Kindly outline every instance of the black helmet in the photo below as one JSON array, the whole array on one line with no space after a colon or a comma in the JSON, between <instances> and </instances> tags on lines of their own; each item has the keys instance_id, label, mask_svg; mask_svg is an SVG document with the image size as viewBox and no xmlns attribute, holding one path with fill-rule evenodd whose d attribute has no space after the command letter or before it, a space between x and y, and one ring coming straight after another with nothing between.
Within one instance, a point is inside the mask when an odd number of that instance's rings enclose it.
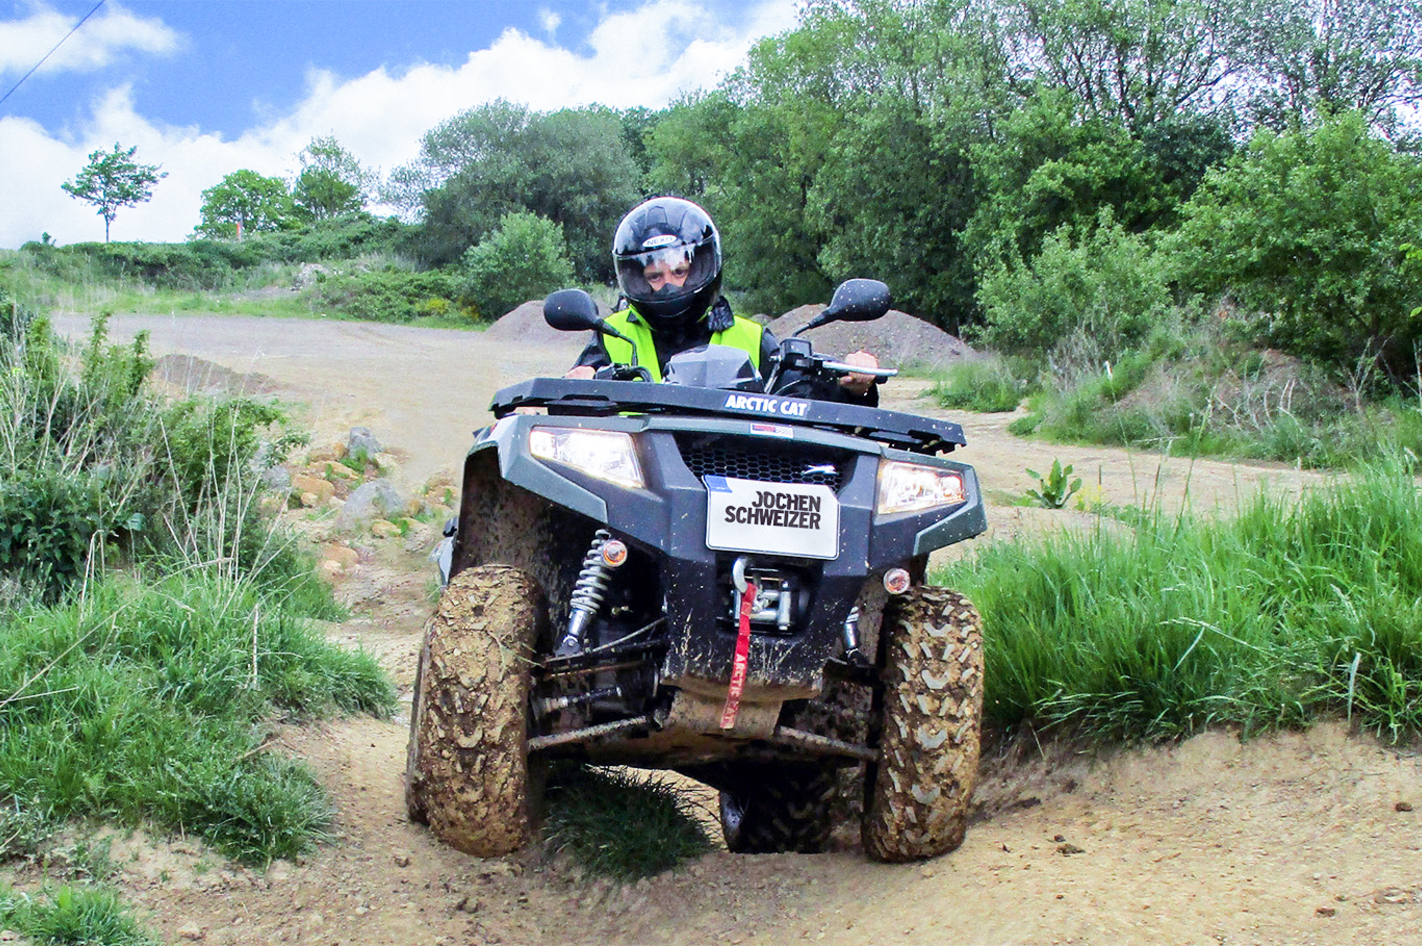
<instances>
[{"instance_id":1,"label":"black helmet","mask_svg":"<svg viewBox=\"0 0 1422 946\"><path fill-rule=\"evenodd\" d=\"M616 231L613 243L614 262L621 292L653 325L669 325L701 318L719 294L722 260L719 235L708 214L698 205L680 198L658 197L640 204L623 218ZM685 284L677 286L668 280L654 287L647 277L648 267L686 268Z\"/></svg>"}]
</instances>

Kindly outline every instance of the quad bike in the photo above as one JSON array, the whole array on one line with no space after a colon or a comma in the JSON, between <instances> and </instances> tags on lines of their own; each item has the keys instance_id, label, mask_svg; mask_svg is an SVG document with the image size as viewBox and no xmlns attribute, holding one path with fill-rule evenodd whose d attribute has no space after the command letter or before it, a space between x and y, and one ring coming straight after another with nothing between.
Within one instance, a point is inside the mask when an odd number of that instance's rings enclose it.
<instances>
[{"instance_id":1,"label":"quad bike","mask_svg":"<svg viewBox=\"0 0 1422 946\"><path fill-rule=\"evenodd\" d=\"M978 762L983 666L980 618L971 603L953 591L924 584L928 552L980 534L987 526L974 469L938 456L966 443L957 424L847 403L798 397L858 369L814 353L807 339L783 340L778 365L765 384L740 350L713 345L676 355L658 385L636 364L603 368L595 379L535 379L500 390L491 404L497 423L477 433L464 467L461 507L439 552L445 586L423 642L413 701L407 775L407 810L446 843L480 857L508 854L533 839L546 767L556 757L677 771L717 788L726 844L734 852L819 851L830 839L841 769L863 770L862 840L869 857L894 862L938 856L961 844ZM890 308L888 288L875 280L849 280L811 324L879 318ZM544 317L556 328L614 333L585 293L566 289L547 298Z\"/></svg>"}]
</instances>

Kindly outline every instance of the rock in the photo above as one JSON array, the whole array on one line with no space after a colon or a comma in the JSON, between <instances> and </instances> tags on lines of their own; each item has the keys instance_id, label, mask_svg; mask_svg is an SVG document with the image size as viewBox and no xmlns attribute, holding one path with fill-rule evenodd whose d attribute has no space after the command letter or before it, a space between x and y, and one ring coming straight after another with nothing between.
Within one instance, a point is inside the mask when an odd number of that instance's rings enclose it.
<instances>
[{"instance_id":1,"label":"rock","mask_svg":"<svg viewBox=\"0 0 1422 946\"><path fill-rule=\"evenodd\" d=\"M396 866L403 868L409 867L412 859L408 853L398 852L393 855L392 859Z\"/></svg>"},{"instance_id":2,"label":"rock","mask_svg":"<svg viewBox=\"0 0 1422 946\"><path fill-rule=\"evenodd\" d=\"M314 263L304 263L293 278L292 286L293 290L303 290L315 284L331 274L331 270L323 265Z\"/></svg>"},{"instance_id":3,"label":"rock","mask_svg":"<svg viewBox=\"0 0 1422 946\"><path fill-rule=\"evenodd\" d=\"M388 480L380 479L365 483L352 492L335 518L334 528L339 531L363 529L373 520L394 514L399 515L404 511L405 500Z\"/></svg>"},{"instance_id":4,"label":"rock","mask_svg":"<svg viewBox=\"0 0 1422 946\"><path fill-rule=\"evenodd\" d=\"M1395 804L1395 811L1400 812L1410 812L1414 810L1412 804L1406 801L1400 801Z\"/></svg>"},{"instance_id":5,"label":"rock","mask_svg":"<svg viewBox=\"0 0 1422 946\"><path fill-rule=\"evenodd\" d=\"M280 492L290 492L292 484L292 472L285 465L275 465L261 470L261 481L267 488Z\"/></svg>"},{"instance_id":6,"label":"rock","mask_svg":"<svg viewBox=\"0 0 1422 946\"><path fill-rule=\"evenodd\" d=\"M180 939L192 941L200 941L206 939L206 934L204 929L195 923L190 922L178 928L177 934Z\"/></svg>"},{"instance_id":7,"label":"rock","mask_svg":"<svg viewBox=\"0 0 1422 946\"><path fill-rule=\"evenodd\" d=\"M338 462L346 456L346 446L338 442L310 448L307 452L307 462L311 464L317 464L329 462Z\"/></svg>"},{"instance_id":8,"label":"rock","mask_svg":"<svg viewBox=\"0 0 1422 946\"><path fill-rule=\"evenodd\" d=\"M294 474L291 479L291 487L294 492L302 496L303 505L320 505L330 501L335 496L335 487L329 481L305 474ZM314 502L306 502L307 493L314 497Z\"/></svg>"},{"instance_id":9,"label":"rock","mask_svg":"<svg viewBox=\"0 0 1422 946\"><path fill-rule=\"evenodd\" d=\"M393 454L386 452L382 452L375 455L369 459L375 465L377 469L383 472L389 472L398 469L399 465L399 459Z\"/></svg>"},{"instance_id":10,"label":"rock","mask_svg":"<svg viewBox=\"0 0 1422 946\"><path fill-rule=\"evenodd\" d=\"M375 457L383 452L379 442L368 428L362 427L351 428L346 445L346 456L359 463L363 464L373 462Z\"/></svg>"},{"instance_id":11,"label":"rock","mask_svg":"<svg viewBox=\"0 0 1422 946\"><path fill-rule=\"evenodd\" d=\"M370 532L380 538L397 538L402 534L400 526L386 519L375 519L370 524Z\"/></svg>"}]
</instances>

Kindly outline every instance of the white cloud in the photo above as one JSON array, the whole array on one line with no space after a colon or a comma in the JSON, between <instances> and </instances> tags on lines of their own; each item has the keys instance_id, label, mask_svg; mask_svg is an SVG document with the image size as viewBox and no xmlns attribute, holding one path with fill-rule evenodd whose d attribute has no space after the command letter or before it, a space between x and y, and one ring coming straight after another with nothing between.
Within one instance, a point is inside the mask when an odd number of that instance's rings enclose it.
<instances>
[{"instance_id":1,"label":"white cloud","mask_svg":"<svg viewBox=\"0 0 1422 946\"><path fill-rule=\"evenodd\" d=\"M110 64L119 52L126 50L156 54L171 53L181 46L182 37L158 20L139 17L115 4L109 4L73 35L64 39L79 21L80 17L63 15L43 5L35 6L26 19L0 22L0 76L25 74L59 43L63 42L44 64L42 71L92 71Z\"/></svg>"},{"instance_id":2,"label":"white cloud","mask_svg":"<svg viewBox=\"0 0 1422 946\"><path fill-rule=\"evenodd\" d=\"M333 134L367 166L389 170L416 157L423 133L462 110L502 97L542 111L598 103L613 107L664 106L685 92L714 86L741 62L754 39L795 25L794 0L757 0L735 5L736 22L718 21L698 0L652 0L636 10L606 17L587 37L587 53L575 52L509 29L487 49L475 51L458 67L421 64L397 75L383 68L345 82L322 69L309 72L304 97L297 107L229 141L194 128L168 126L137 113L126 88L115 89L93 105L93 120L62 140L30 120L0 117L0 181L10 182L0 190L0 247L15 247L47 230L61 243L103 239L103 222L88 205L74 200L59 188L85 165L90 151L138 145L137 160L161 166L170 176L156 185L150 203L120 210L113 226L113 239L178 241L198 224L201 192L232 171L245 167L267 175L288 176L295 170L295 154L315 136Z\"/></svg>"},{"instance_id":3,"label":"white cloud","mask_svg":"<svg viewBox=\"0 0 1422 946\"><path fill-rule=\"evenodd\" d=\"M541 7L538 14L543 29L550 37L554 34L561 23L561 16L555 12Z\"/></svg>"}]
</instances>

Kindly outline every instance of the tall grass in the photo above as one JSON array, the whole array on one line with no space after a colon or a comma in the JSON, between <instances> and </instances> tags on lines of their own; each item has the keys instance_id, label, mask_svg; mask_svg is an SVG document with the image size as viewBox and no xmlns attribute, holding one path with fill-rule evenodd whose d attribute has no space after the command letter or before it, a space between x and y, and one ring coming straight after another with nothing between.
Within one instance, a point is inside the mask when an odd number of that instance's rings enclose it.
<instances>
[{"instance_id":1,"label":"tall grass","mask_svg":"<svg viewBox=\"0 0 1422 946\"><path fill-rule=\"evenodd\" d=\"M394 703L392 688L371 656L334 648L315 628L288 613L248 582L234 582L209 572L193 571L150 584L115 578L68 605L28 609L9 618L0 634L0 797L56 820L84 816L135 824L147 821L201 836L228 855L251 864L301 853L322 837L332 812L321 788L306 768L262 747L263 724L274 714L305 718L335 711L389 713Z\"/></svg>"},{"instance_id":2,"label":"tall grass","mask_svg":"<svg viewBox=\"0 0 1422 946\"><path fill-rule=\"evenodd\" d=\"M985 616L989 667L986 713L1004 727L1065 728L1104 740L1149 740L1189 735L1211 724L1234 724L1248 731L1304 725L1320 717L1343 716L1395 742L1422 734L1422 529L1422 496L1402 460L1371 465L1354 478L1293 501L1259 496L1228 521L1152 515L1133 517L1130 529L1102 528L1085 535L1060 534L1037 545L991 545L972 561L956 564L937 579L968 591Z\"/></svg>"}]
</instances>

